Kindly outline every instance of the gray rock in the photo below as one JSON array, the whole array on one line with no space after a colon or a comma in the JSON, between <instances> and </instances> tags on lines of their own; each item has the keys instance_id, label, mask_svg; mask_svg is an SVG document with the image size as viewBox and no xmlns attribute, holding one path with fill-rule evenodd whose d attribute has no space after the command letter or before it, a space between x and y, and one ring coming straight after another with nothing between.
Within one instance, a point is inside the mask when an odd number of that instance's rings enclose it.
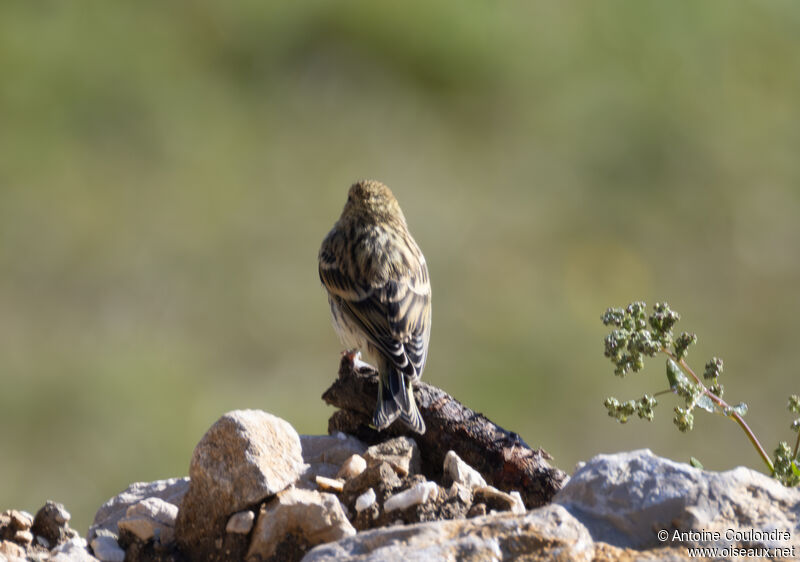
<instances>
[{"instance_id":1,"label":"gray rock","mask_svg":"<svg viewBox=\"0 0 800 562\"><path fill-rule=\"evenodd\" d=\"M95 537L91 542L91 547L94 554L101 562L124 562L125 558L125 551L119 545L116 539L112 536L102 534Z\"/></svg>"},{"instance_id":2,"label":"gray rock","mask_svg":"<svg viewBox=\"0 0 800 562\"><path fill-rule=\"evenodd\" d=\"M233 514L229 519L226 525L226 532L228 533L241 534L246 535L252 530L255 518L253 511L247 510Z\"/></svg>"},{"instance_id":3,"label":"gray rock","mask_svg":"<svg viewBox=\"0 0 800 562\"><path fill-rule=\"evenodd\" d=\"M315 490L315 477L320 476L332 478L336 477L343 463L351 456L364 454L368 446L354 437L338 432L333 435L300 435L303 460L310 466L301 478L300 486Z\"/></svg>"},{"instance_id":4,"label":"gray rock","mask_svg":"<svg viewBox=\"0 0 800 562\"><path fill-rule=\"evenodd\" d=\"M246 559L252 561L265 560L277 553L281 543L291 534L300 537L302 543L312 546L355 535L356 531L349 522L338 500L334 495L302 489L290 488L278 494L274 499L263 506L258 518Z\"/></svg>"},{"instance_id":5,"label":"gray rock","mask_svg":"<svg viewBox=\"0 0 800 562\"><path fill-rule=\"evenodd\" d=\"M79 537L70 539L50 551L50 562L99 562L97 558L91 555L87 549L85 539Z\"/></svg>"},{"instance_id":6,"label":"gray rock","mask_svg":"<svg viewBox=\"0 0 800 562\"><path fill-rule=\"evenodd\" d=\"M105 502L96 513L87 537L90 542L96 537L101 529L107 530L115 535L119 534L118 521L124 517L131 506L147 498L159 498L175 506L179 506L183 497L189 488L189 478L185 477L149 482L140 482L132 484L121 493Z\"/></svg>"},{"instance_id":7,"label":"gray rock","mask_svg":"<svg viewBox=\"0 0 800 562\"><path fill-rule=\"evenodd\" d=\"M309 464L320 463L326 463L340 466L351 456L355 454L363 455L368 446L358 439L340 432L333 435L301 435L300 439L304 461Z\"/></svg>"},{"instance_id":8,"label":"gray rock","mask_svg":"<svg viewBox=\"0 0 800 562\"><path fill-rule=\"evenodd\" d=\"M482 487L488 485L480 473L465 462L452 450L446 454L444 461L444 473L450 481L445 480L445 484L449 484L455 482L470 488Z\"/></svg>"},{"instance_id":9,"label":"gray rock","mask_svg":"<svg viewBox=\"0 0 800 562\"><path fill-rule=\"evenodd\" d=\"M408 437L396 437L368 448L363 455L369 467L386 461L401 477L411 474L418 474L421 469L421 458L418 446L414 440Z\"/></svg>"},{"instance_id":10,"label":"gray rock","mask_svg":"<svg viewBox=\"0 0 800 562\"><path fill-rule=\"evenodd\" d=\"M178 512L178 507L157 497L150 497L133 504L127 509L125 517L121 518L117 524L120 531L126 531L130 532L142 541L148 541L158 533L162 543L170 542L174 535L174 527Z\"/></svg>"},{"instance_id":11,"label":"gray rock","mask_svg":"<svg viewBox=\"0 0 800 562\"><path fill-rule=\"evenodd\" d=\"M302 562L326 562L356 560L363 562L376 562L388 560L401 560L408 562L439 560L489 560L548 559L586 561L593 560L594 546L588 531L563 508L554 504L528 512L524 515L501 514L465 520L438 521L405 526L396 526L371 530L337 542L318 546L306 554Z\"/></svg>"},{"instance_id":12,"label":"gray rock","mask_svg":"<svg viewBox=\"0 0 800 562\"><path fill-rule=\"evenodd\" d=\"M178 543L183 551L193 559L213 559L228 556L220 549L229 515L253 506L268 497L276 494L297 480L307 467L303 462L299 436L288 422L265 412L256 410L237 410L223 415L207 432L195 448L190 465L190 486L180 506L175 529Z\"/></svg>"},{"instance_id":13,"label":"gray rock","mask_svg":"<svg viewBox=\"0 0 800 562\"><path fill-rule=\"evenodd\" d=\"M744 466L722 473L699 470L688 465L657 457L648 450L638 450L633 452L597 456L580 468L565 487L555 495L554 501L567 509L588 528L595 540L621 547L645 548L659 546L714 546L722 548L741 545L762 545L766 547L795 547L800 553L800 489L783 487L778 481ZM656 534L660 531L667 531L668 540L661 542ZM692 532L675 537L675 531Z\"/></svg>"}]
</instances>

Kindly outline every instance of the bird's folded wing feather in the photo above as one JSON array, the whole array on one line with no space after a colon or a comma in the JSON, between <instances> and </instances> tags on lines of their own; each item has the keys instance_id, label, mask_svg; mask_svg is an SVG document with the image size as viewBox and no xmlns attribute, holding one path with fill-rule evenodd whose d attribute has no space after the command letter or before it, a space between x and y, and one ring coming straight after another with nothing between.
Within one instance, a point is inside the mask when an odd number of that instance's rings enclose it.
<instances>
[{"instance_id":1,"label":"bird's folded wing feather","mask_svg":"<svg viewBox=\"0 0 800 562\"><path fill-rule=\"evenodd\" d=\"M423 260L419 271L402 279L389 281L377 287L367 287L356 284L332 262L321 259L319 269L320 279L332 296L338 300L342 307L363 329L370 341L390 359L397 369L410 376L418 375L425 364L428 325L430 321L430 289L427 268Z\"/></svg>"}]
</instances>

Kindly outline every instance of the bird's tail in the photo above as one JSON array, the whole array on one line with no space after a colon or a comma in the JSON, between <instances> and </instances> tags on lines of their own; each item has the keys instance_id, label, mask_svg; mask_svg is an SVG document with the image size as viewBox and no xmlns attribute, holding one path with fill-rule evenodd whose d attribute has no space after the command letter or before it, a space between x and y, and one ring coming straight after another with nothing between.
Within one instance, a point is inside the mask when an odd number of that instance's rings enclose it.
<instances>
[{"instance_id":1,"label":"bird's tail","mask_svg":"<svg viewBox=\"0 0 800 562\"><path fill-rule=\"evenodd\" d=\"M378 403L373 418L373 425L379 430L383 430L398 418L411 429L420 434L425 433L425 426L420 413L416 405L410 379L407 383L403 373L391 367L380 374L379 383Z\"/></svg>"}]
</instances>

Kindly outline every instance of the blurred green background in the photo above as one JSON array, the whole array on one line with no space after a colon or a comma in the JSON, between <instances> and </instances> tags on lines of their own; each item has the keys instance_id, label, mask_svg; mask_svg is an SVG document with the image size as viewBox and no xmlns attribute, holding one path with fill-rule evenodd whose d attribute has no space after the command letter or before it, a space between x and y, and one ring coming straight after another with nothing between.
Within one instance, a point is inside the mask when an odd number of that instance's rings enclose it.
<instances>
[{"instance_id":1,"label":"blurred green background","mask_svg":"<svg viewBox=\"0 0 800 562\"><path fill-rule=\"evenodd\" d=\"M289 420L302 433L325 433L330 410L319 397L335 376L340 353L316 270L319 243L338 217L352 180L375 177L392 187L427 258L433 283L433 330L426 379L554 456L554 463L570 472L576 462L596 454L648 446L679 461L693 455L715 470L743 464L764 470L736 424L698 412L695 432L683 437L672 427L672 397L666 397L652 424L635 420L623 427L607 417L601 401L610 393L626 400L667 386L661 363L622 382L602 354L601 312L636 299L666 300L684 315L680 328L700 333L700 342L689 358L699 369L712 354L725 358L726 398L749 401L749 421L770 452L779 439L791 439L786 397L800 390L797 366L800 264L800 5L793 2L430 2L152 2L5 2L0 5L0 506L34 511L49 498L64 502L83 533L100 504L132 482L186 475L192 449L209 425L231 408L261 408Z\"/></svg>"}]
</instances>

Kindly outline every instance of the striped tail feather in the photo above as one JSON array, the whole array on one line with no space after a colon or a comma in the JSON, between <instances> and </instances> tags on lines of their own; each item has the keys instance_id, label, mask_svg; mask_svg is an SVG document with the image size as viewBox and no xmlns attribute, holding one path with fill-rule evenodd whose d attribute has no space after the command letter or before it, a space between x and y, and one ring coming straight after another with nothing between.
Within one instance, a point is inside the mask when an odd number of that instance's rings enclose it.
<instances>
[{"instance_id":1,"label":"striped tail feather","mask_svg":"<svg viewBox=\"0 0 800 562\"><path fill-rule=\"evenodd\" d=\"M379 400L373 418L373 425L379 430L385 429L399 417L404 424L417 433L421 434L425 433L425 424L417 407L414 398L411 380L407 380L404 374L391 366L386 372L379 377Z\"/></svg>"}]
</instances>

